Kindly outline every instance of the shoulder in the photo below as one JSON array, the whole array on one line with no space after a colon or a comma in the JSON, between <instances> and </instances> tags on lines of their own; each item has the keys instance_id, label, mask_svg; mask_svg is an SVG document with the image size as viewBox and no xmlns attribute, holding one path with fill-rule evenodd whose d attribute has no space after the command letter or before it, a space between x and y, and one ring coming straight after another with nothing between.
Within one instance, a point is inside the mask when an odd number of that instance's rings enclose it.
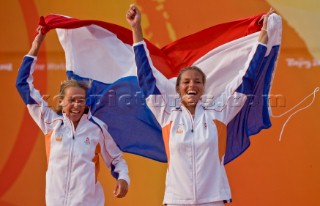
<instances>
[{"instance_id":1,"label":"shoulder","mask_svg":"<svg viewBox=\"0 0 320 206\"><path fill-rule=\"evenodd\" d=\"M87 117L90 122L98 127L102 130L106 130L107 132L108 128L107 124L100 119L94 116L90 115L87 116Z\"/></svg>"}]
</instances>

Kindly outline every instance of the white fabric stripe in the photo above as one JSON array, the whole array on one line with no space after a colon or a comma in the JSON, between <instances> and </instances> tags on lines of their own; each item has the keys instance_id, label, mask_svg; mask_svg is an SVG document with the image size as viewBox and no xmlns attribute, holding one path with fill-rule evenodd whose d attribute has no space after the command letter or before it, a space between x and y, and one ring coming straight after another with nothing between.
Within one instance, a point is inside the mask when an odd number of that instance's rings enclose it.
<instances>
[{"instance_id":1,"label":"white fabric stripe","mask_svg":"<svg viewBox=\"0 0 320 206\"><path fill-rule=\"evenodd\" d=\"M242 38L236 40L223 45L209 52L195 63L195 65L202 69L207 76L206 90L205 93L206 97L213 101L213 97L216 101L218 97L220 103L224 104L227 100L234 92L239 86L242 82L242 78L245 74L256 50L257 46L258 32L249 36Z\"/></svg>"},{"instance_id":2,"label":"white fabric stripe","mask_svg":"<svg viewBox=\"0 0 320 206\"><path fill-rule=\"evenodd\" d=\"M124 44L121 40L119 40L115 34L105 29L95 25L88 26L74 29L56 29L60 42L65 52L66 63L67 71L71 71L80 76L89 78L106 83L112 83L120 78L127 76L136 76L134 54L131 45Z\"/></svg>"},{"instance_id":3,"label":"white fabric stripe","mask_svg":"<svg viewBox=\"0 0 320 206\"><path fill-rule=\"evenodd\" d=\"M175 85L175 81L170 81L154 66L148 49L145 42L142 42L143 46L145 47L146 55L148 59L149 64L152 70L153 76L155 77L156 81L156 85L162 95L176 95Z\"/></svg>"},{"instance_id":4,"label":"white fabric stripe","mask_svg":"<svg viewBox=\"0 0 320 206\"><path fill-rule=\"evenodd\" d=\"M267 48L268 46L267 55L268 55L274 45L280 45L282 38L282 20L281 16L274 14L272 14L268 19L268 25L267 29L268 33L268 43ZM279 54L278 57L275 63L275 68L272 75L271 79L270 88L270 93L272 90L272 88L274 76L276 72L276 66L279 58ZM268 108L268 112L271 117L272 115L272 108L269 106L271 105L269 101L268 103L269 107Z\"/></svg>"},{"instance_id":5,"label":"white fabric stripe","mask_svg":"<svg viewBox=\"0 0 320 206\"><path fill-rule=\"evenodd\" d=\"M196 61L193 65L202 69L207 76L206 90L203 99L204 101L210 104L211 101L216 101L223 105L234 91L235 91L242 82L242 78L245 73L256 50L258 37L261 32L257 32L222 45L212 50ZM273 46L278 46L281 42L282 27L280 15L272 14L268 20L268 37L267 50L265 56L268 56ZM170 85L175 86L176 77L169 79ZM169 90L171 91L176 92L173 90ZM258 44L265 45L260 43Z\"/></svg>"},{"instance_id":6,"label":"white fabric stripe","mask_svg":"<svg viewBox=\"0 0 320 206\"><path fill-rule=\"evenodd\" d=\"M32 56L28 55L25 55L34 59L31 66L30 70L29 75L26 81L27 81L29 87L30 93L31 98L36 101L39 105L42 105L47 106L47 102L43 101L43 99L40 93L37 89L34 88L33 81L34 79L32 74L34 73L36 61L37 61L37 57Z\"/></svg>"}]
</instances>

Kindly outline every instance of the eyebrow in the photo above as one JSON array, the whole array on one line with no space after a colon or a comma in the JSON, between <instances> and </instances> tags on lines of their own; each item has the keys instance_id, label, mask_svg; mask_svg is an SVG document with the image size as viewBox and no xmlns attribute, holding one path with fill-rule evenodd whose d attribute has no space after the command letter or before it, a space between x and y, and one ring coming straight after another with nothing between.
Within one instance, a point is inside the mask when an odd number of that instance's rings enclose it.
<instances>
[{"instance_id":1,"label":"eyebrow","mask_svg":"<svg viewBox=\"0 0 320 206\"><path fill-rule=\"evenodd\" d=\"M186 78L182 79L182 81L189 80L191 80L191 78ZM194 78L196 79L192 79L195 80L202 80L202 78Z\"/></svg>"},{"instance_id":2,"label":"eyebrow","mask_svg":"<svg viewBox=\"0 0 320 206\"><path fill-rule=\"evenodd\" d=\"M76 98L81 99L85 99L85 96L79 95L74 95L76 96L71 96L67 98L70 99L75 99Z\"/></svg>"}]
</instances>

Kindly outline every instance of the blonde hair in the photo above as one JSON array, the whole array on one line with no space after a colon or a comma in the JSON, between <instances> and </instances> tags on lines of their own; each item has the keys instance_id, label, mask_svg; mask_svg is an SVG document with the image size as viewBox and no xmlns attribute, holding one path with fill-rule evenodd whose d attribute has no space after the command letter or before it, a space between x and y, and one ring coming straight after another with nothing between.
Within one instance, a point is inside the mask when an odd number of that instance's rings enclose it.
<instances>
[{"instance_id":1,"label":"blonde hair","mask_svg":"<svg viewBox=\"0 0 320 206\"><path fill-rule=\"evenodd\" d=\"M87 93L87 89L90 88L90 83L92 82L82 81L78 81L74 79L69 79L71 80L67 80L61 83L59 92L58 96L60 100L64 99L66 89L72 87L80 88L84 90L86 95ZM55 109L56 113L58 113L58 114L62 113L62 107L58 104Z\"/></svg>"}]
</instances>

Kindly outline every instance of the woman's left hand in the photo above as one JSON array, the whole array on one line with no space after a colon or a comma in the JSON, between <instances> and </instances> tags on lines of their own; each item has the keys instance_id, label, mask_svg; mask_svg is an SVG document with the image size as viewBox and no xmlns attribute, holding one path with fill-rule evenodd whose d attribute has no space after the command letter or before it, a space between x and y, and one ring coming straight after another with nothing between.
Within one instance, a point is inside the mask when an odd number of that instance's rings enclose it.
<instances>
[{"instance_id":1,"label":"woman's left hand","mask_svg":"<svg viewBox=\"0 0 320 206\"><path fill-rule=\"evenodd\" d=\"M262 30L267 30L267 26L268 18L271 14L275 13L275 9L274 11L273 8L269 8L271 9L264 15L263 16L263 23Z\"/></svg>"},{"instance_id":2,"label":"woman's left hand","mask_svg":"<svg viewBox=\"0 0 320 206\"><path fill-rule=\"evenodd\" d=\"M116 185L114 191L114 193L115 197L120 198L121 198L125 197L128 191L128 184L125 180L121 179L119 179L118 181L117 179Z\"/></svg>"},{"instance_id":3,"label":"woman's left hand","mask_svg":"<svg viewBox=\"0 0 320 206\"><path fill-rule=\"evenodd\" d=\"M263 18L263 25L261 29L260 35L258 39L258 41L264 44L267 44L268 42L268 28L267 23L268 25L268 19L271 14L275 13L275 12L271 7L269 11L269 12L262 16L261 20L260 20L261 22Z\"/></svg>"}]
</instances>

